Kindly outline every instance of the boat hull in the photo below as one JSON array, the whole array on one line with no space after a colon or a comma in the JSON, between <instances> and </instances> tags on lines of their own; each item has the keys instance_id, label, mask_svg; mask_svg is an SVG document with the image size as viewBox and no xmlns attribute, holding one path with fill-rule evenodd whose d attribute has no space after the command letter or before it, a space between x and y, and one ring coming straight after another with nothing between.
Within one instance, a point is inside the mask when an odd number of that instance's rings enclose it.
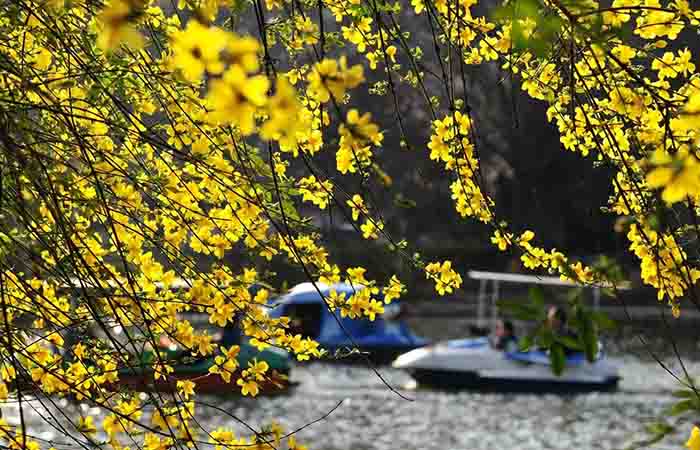
<instances>
[{"instance_id":1,"label":"boat hull","mask_svg":"<svg viewBox=\"0 0 700 450\"><path fill-rule=\"evenodd\" d=\"M170 374L167 379L154 380L153 374L120 375L118 382L112 384L108 387L113 391L126 390L141 392L175 392L177 381L188 380L195 382L195 392L202 394L213 394L222 395L229 394L236 395L240 394L240 387L236 384L241 374L239 370L232 374L230 382L226 382L217 374L204 373L200 374ZM275 370L263 381L259 383L261 395L272 395L284 392L294 385L288 380L288 371L284 373Z\"/></svg>"},{"instance_id":2,"label":"boat hull","mask_svg":"<svg viewBox=\"0 0 700 450\"><path fill-rule=\"evenodd\" d=\"M188 380L195 382L195 392L214 394L235 394L240 393L240 388L237 384L243 369L247 368L252 361L263 361L267 363L269 368L265 380L259 383L261 394L270 394L286 390L290 385L288 378L290 366L287 354L268 349L259 351L249 344L242 343L237 358L239 369L232 373L230 382L226 382L217 374L213 374L208 371L214 364L214 357L198 358L192 358L185 355L181 352L171 352L163 354L167 362L173 366L174 370L166 379L161 378L155 381L153 367L154 353L145 353L141 362L133 367L126 367L119 370L119 380L110 387L113 390L133 390L143 392L173 392L176 388L177 381Z\"/></svg>"},{"instance_id":3,"label":"boat hull","mask_svg":"<svg viewBox=\"0 0 700 450\"><path fill-rule=\"evenodd\" d=\"M566 357L563 373L556 375L550 364L549 355L544 351L538 350L527 352L505 352L493 349L486 338L450 341L414 350L398 357L392 364L395 368L405 370L421 385L445 389L467 389L479 391L575 393L597 391L610 391L616 389L620 378L616 366L601 354L592 362L587 361L582 353L571 354Z\"/></svg>"},{"instance_id":4,"label":"boat hull","mask_svg":"<svg viewBox=\"0 0 700 450\"><path fill-rule=\"evenodd\" d=\"M419 347L420 346L400 346L366 347L360 347L359 352L352 352L345 348L329 348L322 345L320 346L329 352L321 361L329 363L361 365L365 365L367 361L377 365L389 365L399 356L403 354Z\"/></svg>"},{"instance_id":5,"label":"boat hull","mask_svg":"<svg viewBox=\"0 0 700 450\"><path fill-rule=\"evenodd\" d=\"M612 377L602 382L579 382L508 378L488 377L482 377L474 372L454 372L425 369L416 369L409 372L413 379L421 386L447 390L467 390L479 392L535 393L571 394L593 392L612 392L618 389L619 377Z\"/></svg>"}]
</instances>

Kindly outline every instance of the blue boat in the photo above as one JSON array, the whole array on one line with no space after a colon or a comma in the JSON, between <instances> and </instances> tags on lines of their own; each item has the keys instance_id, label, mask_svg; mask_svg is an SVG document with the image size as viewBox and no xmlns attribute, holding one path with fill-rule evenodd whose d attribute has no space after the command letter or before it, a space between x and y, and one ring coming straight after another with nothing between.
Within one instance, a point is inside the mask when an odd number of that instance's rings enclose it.
<instances>
[{"instance_id":1,"label":"blue boat","mask_svg":"<svg viewBox=\"0 0 700 450\"><path fill-rule=\"evenodd\" d=\"M317 290L327 296L333 288L338 294L345 293L347 299L362 287L342 283L331 286L318 283L303 283L292 288L290 292L272 301L271 317L287 316L291 318L292 333L315 339L328 353L326 360L345 362L363 362L367 358L376 363L388 363L397 356L413 349L427 345L429 341L412 333L408 326L399 317L401 307L399 302L395 301L385 306L384 314L376 317L374 321L364 318L351 319L347 317L342 318L339 310L331 312ZM357 348L362 354L349 354L352 348ZM376 296L379 301L382 296Z\"/></svg>"}]
</instances>

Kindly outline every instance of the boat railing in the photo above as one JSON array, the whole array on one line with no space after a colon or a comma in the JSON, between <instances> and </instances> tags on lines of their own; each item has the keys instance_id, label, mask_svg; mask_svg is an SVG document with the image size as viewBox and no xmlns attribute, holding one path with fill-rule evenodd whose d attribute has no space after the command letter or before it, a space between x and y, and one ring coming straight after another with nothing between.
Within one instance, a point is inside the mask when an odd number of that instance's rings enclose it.
<instances>
[{"instance_id":1,"label":"boat railing","mask_svg":"<svg viewBox=\"0 0 700 450\"><path fill-rule=\"evenodd\" d=\"M477 298L477 327L484 328L486 325L487 320L486 316L487 312L486 310L490 305L490 319L492 327L498 318L497 303L500 293L500 283L530 284L569 287L585 287L593 289L593 307L597 312L600 308L601 289L613 287L620 290L626 290L630 289L630 285L627 281L613 286L607 283L600 283L592 285L585 285L562 279L560 277L518 274L481 271L468 271L468 277L479 281L479 288ZM487 291L490 284L491 289L490 296Z\"/></svg>"}]
</instances>

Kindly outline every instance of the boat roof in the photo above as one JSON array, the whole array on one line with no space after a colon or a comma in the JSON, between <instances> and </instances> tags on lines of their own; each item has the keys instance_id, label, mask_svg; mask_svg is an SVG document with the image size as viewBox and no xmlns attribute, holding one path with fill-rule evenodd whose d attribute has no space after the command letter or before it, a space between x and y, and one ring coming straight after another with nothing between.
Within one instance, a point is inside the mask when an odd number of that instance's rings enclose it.
<instances>
[{"instance_id":1,"label":"boat roof","mask_svg":"<svg viewBox=\"0 0 700 450\"><path fill-rule=\"evenodd\" d=\"M481 271L468 271L469 278L477 280L485 280L501 282L533 284L580 287L586 287L584 285L563 279L561 277L534 275L529 275L509 273L504 273ZM629 282L623 282L616 285L617 288L625 290L630 288ZM603 287L601 288L612 287L608 283L596 283L588 286L593 287Z\"/></svg>"}]
</instances>

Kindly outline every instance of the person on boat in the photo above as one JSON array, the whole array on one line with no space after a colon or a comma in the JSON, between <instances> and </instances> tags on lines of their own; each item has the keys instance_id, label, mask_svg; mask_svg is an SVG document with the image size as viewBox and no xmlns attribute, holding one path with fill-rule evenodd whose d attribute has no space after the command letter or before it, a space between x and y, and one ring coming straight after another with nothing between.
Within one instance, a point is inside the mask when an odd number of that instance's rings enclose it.
<instances>
[{"instance_id":1,"label":"person on boat","mask_svg":"<svg viewBox=\"0 0 700 450\"><path fill-rule=\"evenodd\" d=\"M550 329L553 333L558 334L562 334L564 330L567 317L565 311L557 306L551 306L548 311L547 316L545 323L546 327Z\"/></svg>"},{"instance_id":2,"label":"person on boat","mask_svg":"<svg viewBox=\"0 0 700 450\"><path fill-rule=\"evenodd\" d=\"M242 331L240 327L241 323L240 317L237 313L231 321L225 326L221 340L221 344L229 348L232 345L240 345L242 341Z\"/></svg>"},{"instance_id":3,"label":"person on boat","mask_svg":"<svg viewBox=\"0 0 700 450\"><path fill-rule=\"evenodd\" d=\"M304 337L316 338L320 330L320 326L322 310L320 305L314 304L294 304L287 307L285 314L290 319L289 326L289 330L292 335L299 334Z\"/></svg>"},{"instance_id":4,"label":"person on boat","mask_svg":"<svg viewBox=\"0 0 700 450\"><path fill-rule=\"evenodd\" d=\"M513 323L509 321L497 320L493 336L491 338L492 347L500 351L511 352L517 351L518 345L517 337L515 336Z\"/></svg>"}]
</instances>

